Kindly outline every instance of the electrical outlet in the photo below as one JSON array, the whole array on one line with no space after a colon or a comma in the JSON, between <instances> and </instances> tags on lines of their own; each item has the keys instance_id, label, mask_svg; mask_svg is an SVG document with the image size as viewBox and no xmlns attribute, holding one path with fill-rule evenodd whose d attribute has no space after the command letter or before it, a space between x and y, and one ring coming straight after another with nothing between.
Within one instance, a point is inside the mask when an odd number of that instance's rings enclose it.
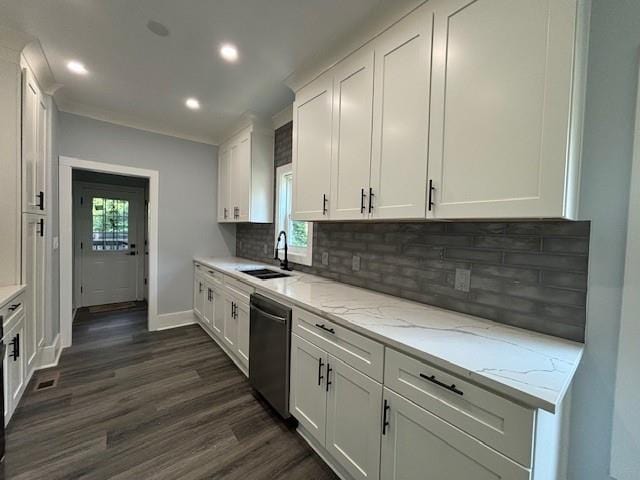
<instances>
[{"instance_id":1,"label":"electrical outlet","mask_svg":"<svg viewBox=\"0 0 640 480\"><path fill-rule=\"evenodd\" d=\"M455 289L461 291L465 292L469 292L470 288L471 270L467 269L456 269L455 278Z\"/></svg>"},{"instance_id":2,"label":"electrical outlet","mask_svg":"<svg viewBox=\"0 0 640 480\"><path fill-rule=\"evenodd\" d=\"M354 255L352 258L352 270L356 272L360 270L360 256Z\"/></svg>"},{"instance_id":3,"label":"electrical outlet","mask_svg":"<svg viewBox=\"0 0 640 480\"><path fill-rule=\"evenodd\" d=\"M268 246L265 242L263 245L263 254L267 255L268 253Z\"/></svg>"},{"instance_id":4,"label":"electrical outlet","mask_svg":"<svg viewBox=\"0 0 640 480\"><path fill-rule=\"evenodd\" d=\"M323 252L322 255L322 265L326 265L325 266L329 264L329 253L327 252Z\"/></svg>"}]
</instances>

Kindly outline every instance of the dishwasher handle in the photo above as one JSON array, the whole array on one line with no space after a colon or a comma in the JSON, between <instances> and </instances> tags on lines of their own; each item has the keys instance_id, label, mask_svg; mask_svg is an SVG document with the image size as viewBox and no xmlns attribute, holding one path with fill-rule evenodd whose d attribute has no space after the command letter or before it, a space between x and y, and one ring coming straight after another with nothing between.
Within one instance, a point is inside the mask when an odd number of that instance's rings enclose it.
<instances>
[{"instance_id":1,"label":"dishwasher handle","mask_svg":"<svg viewBox=\"0 0 640 480\"><path fill-rule=\"evenodd\" d=\"M250 307L252 311L256 311L259 315L277 323L284 324L287 322L287 319L282 317L277 316L269 313L261 309L254 305L251 305Z\"/></svg>"}]
</instances>

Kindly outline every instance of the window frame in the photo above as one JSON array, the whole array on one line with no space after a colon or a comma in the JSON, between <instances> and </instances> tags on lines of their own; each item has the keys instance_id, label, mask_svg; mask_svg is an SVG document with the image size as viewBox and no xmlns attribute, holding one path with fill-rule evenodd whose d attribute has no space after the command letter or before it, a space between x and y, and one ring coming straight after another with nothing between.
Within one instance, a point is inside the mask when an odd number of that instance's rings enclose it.
<instances>
[{"instance_id":1,"label":"window frame","mask_svg":"<svg viewBox=\"0 0 640 480\"><path fill-rule=\"evenodd\" d=\"M284 230L288 232L286 214L286 207L281 207L285 185L283 179L289 175L293 175L292 163L290 163L276 168L276 188L275 221L274 246L280 231ZM288 258L290 262L310 266L312 265L313 242L313 222L305 222L308 226L308 243L306 248L288 246ZM284 249L283 246L277 250L283 259ZM293 186L290 194L293 195Z\"/></svg>"}]
</instances>

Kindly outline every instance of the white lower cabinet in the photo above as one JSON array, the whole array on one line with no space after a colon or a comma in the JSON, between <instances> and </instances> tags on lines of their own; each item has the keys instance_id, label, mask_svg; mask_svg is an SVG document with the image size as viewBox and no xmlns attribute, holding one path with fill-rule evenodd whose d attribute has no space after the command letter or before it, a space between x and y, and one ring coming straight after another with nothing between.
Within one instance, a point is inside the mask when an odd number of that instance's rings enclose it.
<instances>
[{"instance_id":1,"label":"white lower cabinet","mask_svg":"<svg viewBox=\"0 0 640 480\"><path fill-rule=\"evenodd\" d=\"M530 480L531 472L426 410L386 388L384 389L385 423L381 452L381 478L388 480L422 480L429 478L440 480L457 480L462 479L485 480Z\"/></svg>"},{"instance_id":2,"label":"white lower cabinet","mask_svg":"<svg viewBox=\"0 0 640 480\"><path fill-rule=\"evenodd\" d=\"M335 461L355 479L379 479L380 443L380 427L382 392L382 385L316 346L293 333L292 338L290 411L305 429L331 456Z\"/></svg>"},{"instance_id":3,"label":"white lower cabinet","mask_svg":"<svg viewBox=\"0 0 640 480\"><path fill-rule=\"evenodd\" d=\"M223 339L228 348L235 352L237 346L237 336L238 334L237 321L235 317L235 303L233 298L228 295L225 295L224 302L224 312L223 329Z\"/></svg>"},{"instance_id":4,"label":"white lower cabinet","mask_svg":"<svg viewBox=\"0 0 640 480\"><path fill-rule=\"evenodd\" d=\"M382 385L330 355L328 359L329 370L328 379L331 382L328 389L325 449L356 479L379 479L381 421Z\"/></svg>"},{"instance_id":5,"label":"white lower cabinet","mask_svg":"<svg viewBox=\"0 0 640 480\"><path fill-rule=\"evenodd\" d=\"M222 338L223 330L224 327L225 311L224 293L222 288L214 288L213 293L214 308L213 321L211 327L213 332L217 337Z\"/></svg>"},{"instance_id":6,"label":"white lower cabinet","mask_svg":"<svg viewBox=\"0 0 640 480\"><path fill-rule=\"evenodd\" d=\"M250 324L250 304L244 301L237 301L235 311L236 315L237 333L237 354L239 359L244 366L244 367L248 369L249 363L249 346Z\"/></svg>"},{"instance_id":7,"label":"white lower cabinet","mask_svg":"<svg viewBox=\"0 0 640 480\"><path fill-rule=\"evenodd\" d=\"M204 301L203 320L205 324L208 328L212 328L215 311L214 294L214 290L209 283L205 283L204 294Z\"/></svg>"},{"instance_id":8,"label":"white lower cabinet","mask_svg":"<svg viewBox=\"0 0 640 480\"><path fill-rule=\"evenodd\" d=\"M293 334L291 342L290 396L290 412L316 441L321 444L325 443L327 397L326 392L326 367L328 354L320 348Z\"/></svg>"},{"instance_id":9,"label":"white lower cabinet","mask_svg":"<svg viewBox=\"0 0 640 480\"><path fill-rule=\"evenodd\" d=\"M3 361L5 398L4 415L5 424L8 423L19 402L25 387L27 372L27 365L25 351L25 325L26 321L25 308L14 319L7 322L4 333L5 355Z\"/></svg>"}]
</instances>

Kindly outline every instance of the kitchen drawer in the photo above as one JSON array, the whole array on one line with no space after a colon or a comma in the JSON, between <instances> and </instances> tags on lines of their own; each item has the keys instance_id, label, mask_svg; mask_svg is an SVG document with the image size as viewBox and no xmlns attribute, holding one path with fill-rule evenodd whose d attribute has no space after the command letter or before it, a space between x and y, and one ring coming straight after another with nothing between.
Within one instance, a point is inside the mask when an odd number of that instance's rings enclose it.
<instances>
[{"instance_id":1,"label":"kitchen drawer","mask_svg":"<svg viewBox=\"0 0 640 480\"><path fill-rule=\"evenodd\" d=\"M237 280L225 274L224 279L224 284L226 288L229 293L235 296L240 300L244 300L248 303L250 300L250 295L254 293L255 289L251 286Z\"/></svg>"},{"instance_id":2,"label":"kitchen drawer","mask_svg":"<svg viewBox=\"0 0 640 480\"><path fill-rule=\"evenodd\" d=\"M21 293L5 304L0 308L0 316L2 320L3 327L5 332L10 328L10 324L22 314L25 310L25 294Z\"/></svg>"},{"instance_id":3,"label":"kitchen drawer","mask_svg":"<svg viewBox=\"0 0 640 480\"><path fill-rule=\"evenodd\" d=\"M354 368L382 383L383 374L384 350L383 345L356 333L335 323L299 308L293 308L293 331L303 338L309 341Z\"/></svg>"},{"instance_id":4,"label":"kitchen drawer","mask_svg":"<svg viewBox=\"0 0 640 480\"><path fill-rule=\"evenodd\" d=\"M221 273L205 265L200 264L196 264L196 271L202 274L204 279L212 283L217 285L222 286L224 279L224 274Z\"/></svg>"},{"instance_id":5,"label":"kitchen drawer","mask_svg":"<svg viewBox=\"0 0 640 480\"><path fill-rule=\"evenodd\" d=\"M535 411L519 405L455 376L389 348L386 348L385 359L384 386L403 396L528 468L532 463L532 457L535 423Z\"/></svg>"}]
</instances>

